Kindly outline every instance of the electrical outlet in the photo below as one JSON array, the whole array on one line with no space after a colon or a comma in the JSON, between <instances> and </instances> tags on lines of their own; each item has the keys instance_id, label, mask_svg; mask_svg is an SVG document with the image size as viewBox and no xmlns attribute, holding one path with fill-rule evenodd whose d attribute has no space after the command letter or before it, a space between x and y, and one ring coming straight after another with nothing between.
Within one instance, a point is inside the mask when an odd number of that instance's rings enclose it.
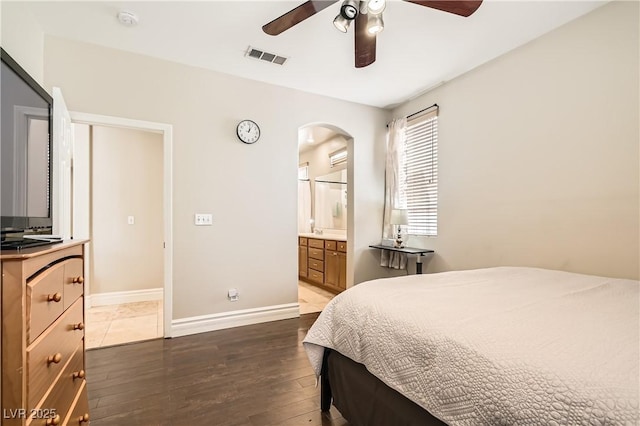
<instances>
[{"instance_id":1,"label":"electrical outlet","mask_svg":"<svg viewBox=\"0 0 640 426\"><path fill-rule=\"evenodd\" d=\"M227 296L229 300L233 302L238 300L239 298L239 294L237 290L238 289L232 288L228 290L228 294Z\"/></svg>"},{"instance_id":2,"label":"electrical outlet","mask_svg":"<svg viewBox=\"0 0 640 426\"><path fill-rule=\"evenodd\" d=\"M195 214L195 220L194 222L196 226L208 226L212 225L212 214Z\"/></svg>"}]
</instances>

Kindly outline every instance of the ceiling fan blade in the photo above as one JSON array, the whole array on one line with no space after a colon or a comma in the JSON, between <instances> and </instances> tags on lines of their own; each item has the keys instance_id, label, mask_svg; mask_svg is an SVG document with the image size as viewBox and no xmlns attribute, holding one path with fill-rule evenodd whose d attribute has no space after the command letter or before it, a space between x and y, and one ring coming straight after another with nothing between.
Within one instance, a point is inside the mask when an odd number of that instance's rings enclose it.
<instances>
[{"instance_id":1,"label":"ceiling fan blade","mask_svg":"<svg viewBox=\"0 0 640 426\"><path fill-rule=\"evenodd\" d=\"M293 9L263 26L262 29L267 34L275 36L287 30L306 19L337 2L339 0L324 0L322 1L308 1Z\"/></svg>"},{"instance_id":2,"label":"ceiling fan blade","mask_svg":"<svg viewBox=\"0 0 640 426\"><path fill-rule=\"evenodd\" d=\"M403 0L405 1L423 6L440 10L462 16L467 17L474 13L478 9L483 0L409 0Z\"/></svg>"},{"instance_id":3,"label":"ceiling fan blade","mask_svg":"<svg viewBox=\"0 0 640 426\"><path fill-rule=\"evenodd\" d=\"M355 68L363 68L375 62L376 58L376 35L367 33L367 15L359 13L355 20Z\"/></svg>"}]
</instances>

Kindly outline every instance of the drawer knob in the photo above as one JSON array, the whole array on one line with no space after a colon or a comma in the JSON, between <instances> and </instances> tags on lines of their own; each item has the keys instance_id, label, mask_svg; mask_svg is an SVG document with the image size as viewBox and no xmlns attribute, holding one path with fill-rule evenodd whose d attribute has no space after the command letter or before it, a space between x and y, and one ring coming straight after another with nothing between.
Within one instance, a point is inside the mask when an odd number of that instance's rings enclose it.
<instances>
[{"instance_id":1,"label":"drawer knob","mask_svg":"<svg viewBox=\"0 0 640 426\"><path fill-rule=\"evenodd\" d=\"M61 362L62 358L62 354L61 353L57 353L54 355L50 355L47 359L47 363L49 364L53 363L57 364Z\"/></svg>"},{"instance_id":2,"label":"drawer knob","mask_svg":"<svg viewBox=\"0 0 640 426\"><path fill-rule=\"evenodd\" d=\"M55 425L59 425L61 420L60 415L56 415L55 417L49 418L46 421L45 425L48 426Z\"/></svg>"},{"instance_id":3,"label":"drawer knob","mask_svg":"<svg viewBox=\"0 0 640 426\"><path fill-rule=\"evenodd\" d=\"M74 324L73 325L73 330L82 330L86 327L85 326L81 321L80 323Z\"/></svg>"},{"instance_id":4,"label":"drawer knob","mask_svg":"<svg viewBox=\"0 0 640 426\"><path fill-rule=\"evenodd\" d=\"M86 374L84 370L79 370L81 371L73 372L72 375L73 380L78 379L84 379Z\"/></svg>"},{"instance_id":5,"label":"drawer knob","mask_svg":"<svg viewBox=\"0 0 640 426\"><path fill-rule=\"evenodd\" d=\"M83 415L78 417L78 423L88 423L90 418L88 413L86 413Z\"/></svg>"},{"instance_id":6,"label":"drawer knob","mask_svg":"<svg viewBox=\"0 0 640 426\"><path fill-rule=\"evenodd\" d=\"M79 277L75 277L72 279L72 283L76 284L80 284L84 283L84 278L81 276L77 276Z\"/></svg>"},{"instance_id":7,"label":"drawer knob","mask_svg":"<svg viewBox=\"0 0 640 426\"><path fill-rule=\"evenodd\" d=\"M49 294L47 297L47 301L50 302L52 301L58 303L56 302L60 302L62 300L62 296L60 293L57 293L53 294Z\"/></svg>"}]
</instances>

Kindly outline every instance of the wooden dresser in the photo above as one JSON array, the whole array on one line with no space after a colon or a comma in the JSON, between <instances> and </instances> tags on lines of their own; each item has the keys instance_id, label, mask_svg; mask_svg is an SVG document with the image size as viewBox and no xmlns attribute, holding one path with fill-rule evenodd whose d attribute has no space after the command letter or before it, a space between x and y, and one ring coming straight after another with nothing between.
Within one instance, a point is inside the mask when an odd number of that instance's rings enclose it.
<instances>
[{"instance_id":1,"label":"wooden dresser","mask_svg":"<svg viewBox=\"0 0 640 426\"><path fill-rule=\"evenodd\" d=\"M346 273L347 243L343 241L315 238L299 237L299 278L305 281L335 293L338 293L346 289Z\"/></svg>"},{"instance_id":2,"label":"wooden dresser","mask_svg":"<svg viewBox=\"0 0 640 426\"><path fill-rule=\"evenodd\" d=\"M2 425L28 425L32 426L49 425L87 425L89 421L88 403L85 374L84 327L84 241L70 241L49 246L13 251L2 251L0 258L2 273L1 309L2 373L1 377Z\"/></svg>"}]
</instances>

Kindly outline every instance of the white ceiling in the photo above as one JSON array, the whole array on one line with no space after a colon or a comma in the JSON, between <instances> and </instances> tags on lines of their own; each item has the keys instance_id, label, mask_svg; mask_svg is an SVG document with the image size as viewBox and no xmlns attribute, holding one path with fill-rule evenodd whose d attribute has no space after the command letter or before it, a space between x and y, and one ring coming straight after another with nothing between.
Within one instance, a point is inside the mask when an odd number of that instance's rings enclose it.
<instances>
[{"instance_id":1,"label":"white ceiling","mask_svg":"<svg viewBox=\"0 0 640 426\"><path fill-rule=\"evenodd\" d=\"M341 99L384 108L392 107L496 57L600 6L607 1L507 1L485 0L476 13L467 18L401 1L390 1L384 14L385 29L377 39L377 61L367 68L355 69L353 55L353 28L346 35L333 28L332 22L340 7L340 1L278 36L270 36L263 33L261 27L304 1L149 1L135 2L107 1L63 2L25 2L22 6L33 12L45 33L57 36L129 51ZM290 58L283 67L243 56L249 45ZM116 18L117 12L123 9L133 11L140 17L136 27L123 27Z\"/></svg>"},{"instance_id":2,"label":"white ceiling","mask_svg":"<svg viewBox=\"0 0 640 426\"><path fill-rule=\"evenodd\" d=\"M320 145L333 139L341 133L327 127L321 126L307 126L299 129L298 140L299 152L301 153L310 151L317 148ZM348 136L342 135L344 137Z\"/></svg>"}]
</instances>

